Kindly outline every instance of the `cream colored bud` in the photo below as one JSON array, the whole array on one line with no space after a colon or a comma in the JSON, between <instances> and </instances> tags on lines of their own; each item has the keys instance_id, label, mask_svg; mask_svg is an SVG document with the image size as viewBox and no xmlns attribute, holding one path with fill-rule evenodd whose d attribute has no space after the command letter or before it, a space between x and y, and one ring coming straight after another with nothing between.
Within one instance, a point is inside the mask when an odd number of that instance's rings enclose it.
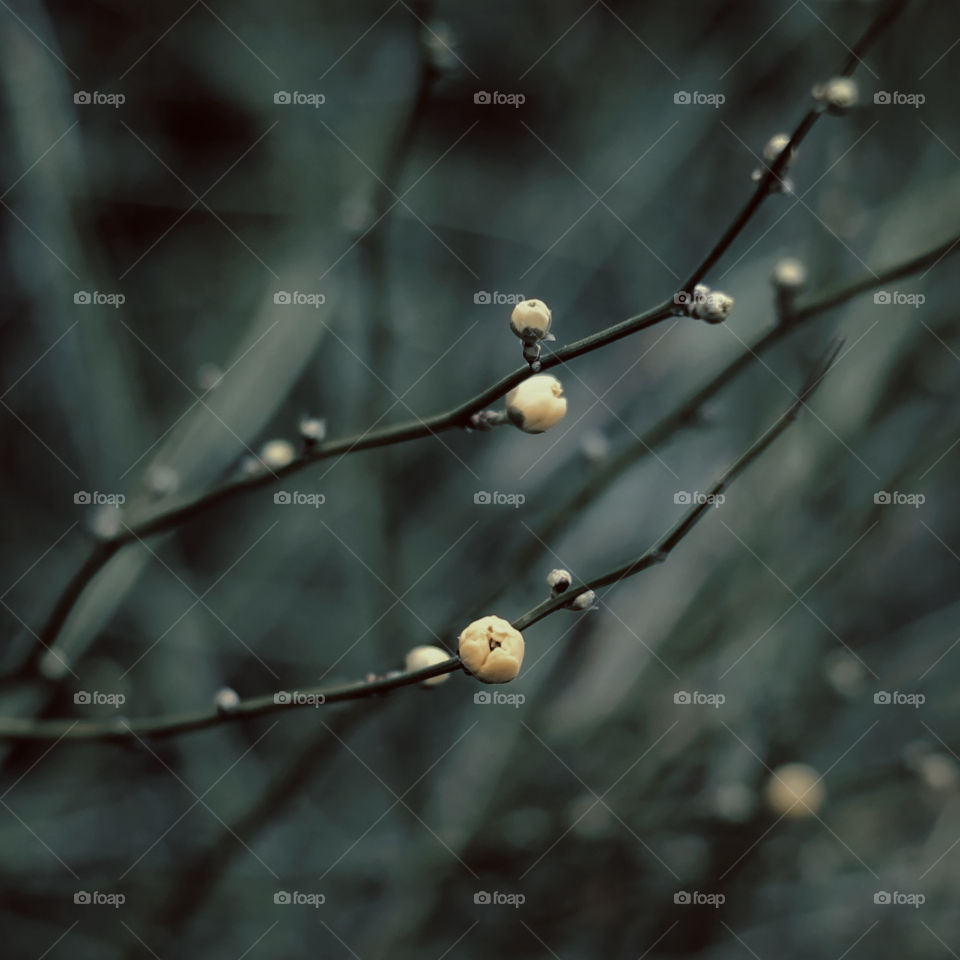
<instances>
[{"instance_id":1,"label":"cream colored bud","mask_svg":"<svg viewBox=\"0 0 960 960\"><path fill-rule=\"evenodd\" d=\"M510 323L511 329L517 336L526 341L540 341L548 336L552 319L551 311L543 301L536 299L529 299L521 302L516 305L512 313Z\"/></svg>"},{"instance_id":2,"label":"cream colored bud","mask_svg":"<svg viewBox=\"0 0 960 960\"><path fill-rule=\"evenodd\" d=\"M231 713L235 711L240 704L240 700L239 696L235 690L228 687L224 687L217 692L214 698L214 703L217 710L222 713Z\"/></svg>"},{"instance_id":3,"label":"cream colored bud","mask_svg":"<svg viewBox=\"0 0 960 960\"><path fill-rule=\"evenodd\" d=\"M843 113L857 103L859 96L858 87L855 80L849 77L835 77L824 83L815 85L811 93L815 101L825 104L829 111L833 113Z\"/></svg>"},{"instance_id":4,"label":"cream colored bud","mask_svg":"<svg viewBox=\"0 0 960 960\"><path fill-rule=\"evenodd\" d=\"M487 683L503 683L515 679L520 669L524 654L524 641L521 633L504 619L493 615L484 617L469 624L459 636L459 654L464 667L476 678Z\"/></svg>"},{"instance_id":5,"label":"cream colored bud","mask_svg":"<svg viewBox=\"0 0 960 960\"><path fill-rule=\"evenodd\" d=\"M263 464L271 469L278 469L286 466L292 462L296 456L295 448L288 440L276 439L267 442L261 449L260 458Z\"/></svg>"},{"instance_id":6,"label":"cream colored bud","mask_svg":"<svg viewBox=\"0 0 960 960\"><path fill-rule=\"evenodd\" d=\"M553 426L563 418L567 409L567 400L562 395L562 386L556 378L545 373L528 378L506 395L507 413L511 421L522 430L529 433L541 433Z\"/></svg>"},{"instance_id":7,"label":"cream colored bud","mask_svg":"<svg viewBox=\"0 0 960 960\"><path fill-rule=\"evenodd\" d=\"M772 810L779 815L795 818L803 818L813 816L822 805L826 797L826 791L819 774L813 767L800 763L790 763L781 766L774 770L766 786L766 800Z\"/></svg>"},{"instance_id":8,"label":"cream colored bud","mask_svg":"<svg viewBox=\"0 0 960 960\"><path fill-rule=\"evenodd\" d=\"M773 165L778 158L788 145L790 141L790 134L782 133L778 133L771 137L763 149L763 157L768 165ZM792 160L795 153L793 150L793 154L790 159Z\"/></svg>"},{"instance_id":9,"label":"cream colored bud","mask_svg":"<svg viewBox=\"0 0 960 960\"><path fill-rule=\"evenodd\" d=\"M546 581L553 595L559 595L567 590L572 580L570 573L566 570L562 569L554 569L547 576Z\"/></svg>"},{"instance_id":10,"label":"cream colored bud","mask_svg":"<svg viewBox=\"0 0 960 960\"><path fill-rule=\"evenodd\" d=\"M734 303L734 299L726 294L718 291L708 293L703 299L695 299L691 311L693 315L710 323L719 323L726 319L730 312Z\"/></svg>"},{"instance_id":11,"label":"cream colored bud","mask_svg":"<svg viewBox=\"0 0 960 960\"><path fill-rule=\"evenodd\" d=\"M596 608L596 596L594 590L587 590L577 596L571 603L571 608L578 611L592 610Z\"/></svg>"},{"instance_id":12,"label":"cream colored bud","mask_svg":"<svg viewBox=\"0 0 960 960\"><path fill-rule=\"evenodd\" d=\"M405 671L411 672L435 665L449 659L451 654L438 647L429 645L423 645L412 648L407 654L405 660ZM448 680L450 675L446 673L423 680L420 685L424 687L431 687L436 686Z\"/></svg>"},{"instance_id":13,"label":"cream colored bud","mask_svg":"<svg viewBox=\"0 0 960 960\"><path fill-rule=\"evenodd\" d=\"M776 263L772 276L772 280L775 286L787 290L796 290L803 286L807 278L807 272L803 262L793 258L783 258Z\"/></svg>"}]
</instances>

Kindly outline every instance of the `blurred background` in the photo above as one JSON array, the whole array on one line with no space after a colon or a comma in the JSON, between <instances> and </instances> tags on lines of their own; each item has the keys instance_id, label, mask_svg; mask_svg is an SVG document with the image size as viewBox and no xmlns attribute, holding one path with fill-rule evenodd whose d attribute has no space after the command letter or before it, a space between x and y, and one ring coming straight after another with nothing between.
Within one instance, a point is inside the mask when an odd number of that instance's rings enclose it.
<instances>
[{"instance_id":1,"label":"blurred background","mask_svg":"<svg viewBox=\"0 0 960 960\"><path fill-rule=\"evenodd\" d=\"M549 303L562 345L671 297L748 198L764 143L801 120L813 83L829 78L878 9L876 2L440 3L13 2L0 9L0 262L4 540L0 586L4 717L138 717L205 708L224 685L244 697L396 670L415 644L454 645L465 623L491 612L512 620L543 599L552 567L589 579L642 552L781 414L832 337L846 337L841 361L805 413L659 567L602 592L594 612L561 612L526 630L527 658L509 704L474 702L480 686L466 676L353 704L295 711L148 743L0 743L0 922L10 957L328 957L950 957L960 952L960 738L957 466L960 339L955 258L919 272L810 318L718 392L693 421L645 446L650 430L776 322L770 272L782 256L802 259L809 275L800 303L931 249L958 232L960 164L955 87L960 11L945 0L912 3L859 66L860 107L819 121L791 166L794 194L772 196L706 281L737 300L729 322L714 327L676 318L556 369L570 404L565 420L546 434L456 432L322 462L117 555L84 595L49 654L37 658L40 627L122 494L127 512L237 476L269 439L295 440L301 415L324 417L330 438L447 410L520 365L520 345L507 326L514 300L537 296ZM806 809L785 807L767 787L782 764L807 764L819 779ZM274 502L276 492L322 495L322 505Z\"/></svg>"}]
</instances>

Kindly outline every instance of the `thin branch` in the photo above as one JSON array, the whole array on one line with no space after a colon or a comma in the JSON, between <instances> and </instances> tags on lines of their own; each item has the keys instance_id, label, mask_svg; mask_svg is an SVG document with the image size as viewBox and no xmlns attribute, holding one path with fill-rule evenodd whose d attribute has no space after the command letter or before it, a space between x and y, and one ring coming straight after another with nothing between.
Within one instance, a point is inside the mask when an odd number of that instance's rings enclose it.
<instances>
[{"instance_id":1,"label":"thin branch","mask_svg":"<svg viewBox=\"0 0 960 960\"><path fill-rule=\"evenodd\" d=\"M503 378L475 397L445 412L423 419L416 419L309 448L287 466L274 471L230 481L201 495L184 499L132 523L114 537L101 542L88 560L69 582L40 633L41 644L48 646L54 642L74 604L96 573L122 546L175 527L204 511L243 493L267 486L319 460L420 438L467 425L472 414L481 411L531 375L530 367L524 367ZM716 263L748 223L780 177L792 151L808 133L819 115L819 109L811 109L795 130L788 145L767 170L748 201L711 251L695 270L682 289L690 291ZM672 299L662 304L555 351L542 361L542 369L547 370L654 325L678 312ZM885 27L899 14L905 0L889 0L851 50L838 72L842 75L851 75L862 56Z\"/></svg>"},{"instance_id":2,"label":"thin branch","mask_svg":"<svg viewBox=\"0 0 960 960\"><path fill-rule=\"evenodd\" d=\"M790 336L803 324L867 291L937 265L952 253L960 253L960 233L925 253L892 266L879 274L868 273L854 282L837 287L793 309L783 323L778 324L746 345L744 351L703 386L663 417L635 441L627 444L591 473L587 481L558 502L552 500L550 512L539 526L538 535L517 558L517 569L527 569L537 560L545 544L552 543L571 519L576 517L605 490L610 488L627 470L684 428L696 423L699 412L725 387L778 344Z\"/></svg>"},{"instance_id":3,"label":"thin branch","mask_svg":"<svg viewBox=\"0 0 960 960\"><path fill-rule=\"evenodd\" d=\"M35 740L87 740L114 741L132 738L163 737L211 727L228 721L306 707L318 708L332 703L369 697L461 669L460 658L455 656L435 665L415 671L401 672L392 676L330 687L316 687L270 694L239 701L231 709L169 715L132 721L123 717L108 721L33 720L20 718L0 718L0 739ZM617 583L663 561L693 528L711 506L708 498L721 493L775 441L796 418L800 410L821 382L836 358L842 344L838 340L823 359L789 408L723 475L711 488L708 497L692 506L683 517L655 546L639 556L591 580L571 586L562 596L549 598L512 623L516 629L523 630L569 604L579 593Z\"/></svg>"},{"instance_id":4,"label":"thin branch","mask_svg":"<svg viewBox=\"0 0 960 960\"><path fill-rule=\"evenodd\" d=\"M523 615L513 624L516 629L523 630L559 609L569 605L572 599L588 590L594 590L617 583L650 567L665 561L673 550L712 506L714 498L721 493L782 434L797 417L801 409L819 385L835 361L843 342L839 339L831 347L792 404L778 419L713 485L700 501L689 509L677 524L652 547L644 553L601 575L585 582L573 584L561 595L549 598Z\"/></svg>"},{"instance_id":5,"label":"thin branch","mask_svg":"<svg viewBox=\"0 0 960 960\"><path fill-rule=\"evenodd\" d=\"M717 243L693 272L682 288L689 292L702 280L732 244L776 184L782 183L781 176L790 160L791 155L808 134L823 111L819 105L809 109L791 135L789 143L765 172L748 201ZM846 56L837 72L841 76L849 76L854 72L862 57L887 26L898 16L905 4L905 0L889 0L884 6Z\"/></svg>"}]
</instances>

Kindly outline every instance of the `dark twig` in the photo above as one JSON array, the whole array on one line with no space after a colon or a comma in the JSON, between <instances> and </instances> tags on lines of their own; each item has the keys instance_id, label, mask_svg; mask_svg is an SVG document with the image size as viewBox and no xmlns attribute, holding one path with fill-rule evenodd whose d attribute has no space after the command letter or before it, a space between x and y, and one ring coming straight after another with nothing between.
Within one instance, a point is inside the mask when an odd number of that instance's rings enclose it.
<instances>
[{"instance_id":1,"label":"dark twig","mask_svg":"<svg viewBox=\"0 0 960 960\"><path fill-rule=\"evenodd\" d=\"M0 739L43 740L122 740L130 738L162 737L207 728L236 718L258 716L306 706L321 707L331 703L377 695L436 676L453 672L461 667L459 657L452 657L433 666L380 679L327 687L316 687L261 696L240 701L229 711L212 710L131 721L123 717L108 721L33 720L17 718L0 718ZM819 384L836 358L841 345L838 340L821 362L788 410L723 475L712 487L708 496L685 513L683 517L653 548L620 566L587 582L574 585L563 595L547 599L515 621L513 625L519 630L525 629L565 606L580 593L617 583L663 561L710 508L709 498L721 493L783 433Z\"/></svg>"}]
</instances>

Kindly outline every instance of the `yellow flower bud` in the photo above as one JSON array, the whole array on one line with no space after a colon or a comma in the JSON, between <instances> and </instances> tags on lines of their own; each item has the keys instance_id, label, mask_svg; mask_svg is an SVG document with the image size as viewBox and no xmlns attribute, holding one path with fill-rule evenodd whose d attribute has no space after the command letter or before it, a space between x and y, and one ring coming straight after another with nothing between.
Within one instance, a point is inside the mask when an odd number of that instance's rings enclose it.
<instances>
[{"instance_id":1,"label":"yellow flower bud","mask_svg":"<svg viewBox=\"0 0 960 960\"><path fill-rule=\"evenodd\" d=\"M429 645L423 645L412 648L407 654L405 660L405 671L410 672L431 666L449 659L451 654L438 647ZM440 684L448 680L450 675L447 673L425 679L419 684L424 687L432 687Z\"/></svg>"},{"instance_id":2,"label":"yellow flower bud","mask_svg":"<svg viewBox=\"0 0 960 960\"><path fill-rule=\"evenodd\" d=\"M261 448L260 459L265 466L271 469L278 469L286 466L292 462L296 456L295 448L289 441L282 439L276 439L268 442Z\"/></svg>"},{"instance_id":3,"label":"yellow flower bud","mask_svg":"<svg viewBox=\"0 0 960 960\"><path fill-rule=\"evenodd\" d=\"M822 805L826 796L826 791L819 774L813 767L800 763L790 763L781 766L774 770L767 784L766 791L767 803L776 814L792 818L803 818L813 816Z\"/></svg>"},{"instance_id":4,"label":"yellow flower bud","mask_svg":"<svg viewBox=\"0 0 960 960\"><path fill-rule=\"evenodd\" d=\"M566 413L567 401L562 395L562 386L556 378L546 373L528 378L506 395L507 413L511 421L522 430L529 433L542 433L560 421Z\"/></svg>"},{"instance_id":5,"label":"yellow flower bud","mask_svg":"<svg viewBox=\"0 0 960 960\"><path fill-rule=\"evenodd\" d=\"M572 582L572 578L569 572L564 569L554 569L547 576L546 581L551 590L551 594L555 596L565 592Z\"/></svg>"},{"instance_id":6,"label":"yellow flower bud","mask_svg":"<svg viewBox=\"0 0 960 960\"><path fill-rule=\"evenodd\" d=\"M459 636L459 654L464 667L476 678L487 683L505 683L516 677L520 669L524 653L524 641L521 633L512 627L510 623L499 617L490 615L470 623Z\"/></svg>"},{"instance_id":7,"label":"yellow flower bud","mask_svg":"<svg viewBox=\"0 0 960 960\"><path fill-rule=\"evenodd\" d=\"M510 323L512 331L519 337L525 341L540 341L548 336L552 318L551 311L543 301L536 299L528 299L517 304L512 313Z\"/></svg>"},{"instance_id":8,"label":"yellow flower bud","mask_svg":"<svg viewBox=\"0 0 960 960\"><path fill-rule=\"evenodd\" d=\"M849 77L835 77L824 83L815 85L811 93L815 101L825 104L829 112L836 114L841 114L856 104L858 100L859 93L856 81Z\"/></svg>"},{"instance_id":9,"label":"yellow flower bud","mask_svg":"<svg viewBox=\"0 0 960 960\"><path fill-rule=\"evenodd\" d=\"M787 289L798 289L805 283L807 275L806 268L802 262L793 258L783 258L776 263L772 277L773 282L776 287Z\"/></svg>"},{"instance_id":10,"label":"yellow flower bud","mask_svg":"<svg viewBox=\"0 0 960 960\"><path fill-rule=\"evenodd\" d=\"M790 136L785 133L778 133L771 137L763 149L763 156L765 161L770 165L774 163L790 142Z\"/></svg>"}]
</instances>

